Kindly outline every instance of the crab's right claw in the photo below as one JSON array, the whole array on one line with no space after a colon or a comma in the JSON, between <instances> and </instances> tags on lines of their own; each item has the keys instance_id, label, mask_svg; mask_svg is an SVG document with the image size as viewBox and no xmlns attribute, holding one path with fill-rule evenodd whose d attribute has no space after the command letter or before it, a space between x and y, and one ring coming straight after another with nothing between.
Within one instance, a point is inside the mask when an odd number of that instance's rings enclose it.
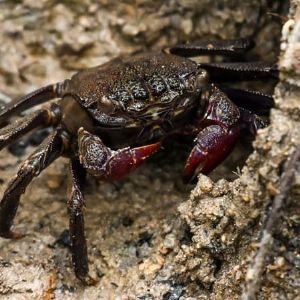
<instances>
[{"instance_id":1,"label":"crab's right claw","mask_svg":"<svg viewBox=\"0 0 300 300\"><path fill-rule=\"evenodd\" d=\"M86 170L88 170L94 175L107 180L117 180L121 178L138 167L140 165L148 158L161 148L161 143L159 142L138 147L125 147L117 150L113 150L105 145L98 136L94 135L83 129L79 129L78 134L78 140L80 156L80 161Z\"/></svg>"},{"instance_id":2,"label":"crab's right claw","mask_svg":"<svg viewBox=\"0 0 300 300\"><path fill-rule=\"evenodd\" d=\"M183 175L183 179L185 183L192 181L199 173L207 174L220 164L227 156L230 152L234 145L239 135L239 126L236 126L228 130L219 125L212 125L203 129L198 135L195 140L195 145L190 154L187 160L184 170Z\"/></svg>"}]
</instances>

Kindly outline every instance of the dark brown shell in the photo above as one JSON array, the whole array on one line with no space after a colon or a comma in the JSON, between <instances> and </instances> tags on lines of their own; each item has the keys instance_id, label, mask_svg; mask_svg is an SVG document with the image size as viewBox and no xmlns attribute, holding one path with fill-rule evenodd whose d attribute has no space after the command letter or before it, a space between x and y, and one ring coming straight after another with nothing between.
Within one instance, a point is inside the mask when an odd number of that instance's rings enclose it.
<instances>
[{"instance_id":1,"label":"dark brown shell","mask_svg":"<svg viewBox=\"0 0 300 300\"><path fill-rule=\"evenodd\" d=\"M195 78L197 71L197 64L191 60L173 55L164 53L148 53L115 59L103 65L80 72L74 75L69 83L66 93L72 95L89 113L98 124L110 127L123 127L128 126L133 127L141 125L148 119L159 115L161 111L164 111L169 108L174 108L175 103L179 99L185 98L184 95L191 92L191 85L195 85Z\"/></svg>"}]
</instances>

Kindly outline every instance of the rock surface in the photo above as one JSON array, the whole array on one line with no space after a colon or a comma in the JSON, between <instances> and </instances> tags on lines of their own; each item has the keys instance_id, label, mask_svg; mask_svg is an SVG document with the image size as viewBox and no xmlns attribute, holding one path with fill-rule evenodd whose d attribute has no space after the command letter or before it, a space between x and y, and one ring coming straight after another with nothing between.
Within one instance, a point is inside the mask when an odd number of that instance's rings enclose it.
<instances>
[{"instance_id":1,"label":"rock surface","mask_svg":"<svg viewBox=\"0 0 300 300\"><path fill-rule=\"evenodd\" d=\"M294 3L289 21L284 25L280 64L283 72L280 84L275 88L276 106L271 115L271 125L260 132L254 143L254 149L241 172L233 173L238 167L242 167L245 159L252 150L246 136L228 160L209 177L200 176L196 186L183 187L179 178L187 149L176 143L176 152L169 149L155 157L119 183L99 183L89 177L86 188L86 232L88 240L91 274L100 281L95 287L84 287L74 277L70 257L67 229L68 223L66 207L68 166L66 159L60 159L35 179L24 194L15 223L16 229L27 233L26 237L18 241L0 240L0 299L161 299L165 300L220 299L237 299L241 293L248 263L253 253L267 208L276 191L281 166L299 139L299 34L299 8ZM266 14L270 12L282 15L286 9L279 1L184 1L93 1L39 1L27 0L22 2L0 1L0 99L4 102L41 86L67 78L77 70L100 64L122 53L159 49L183 40L255 36L257 47L247 58L275 61L279 51L280 17ZM299 293L299 204L299 173L291 195L293 200L276 233L274 247L268 258L260 299L295 299ZM0 154L0 189L2 193L9 179L16 171L17 166L34 148L30 144L15 156L5 149ZM252 83L252 86L260 89L261 85Z\"/></svg>"}]
</instances>

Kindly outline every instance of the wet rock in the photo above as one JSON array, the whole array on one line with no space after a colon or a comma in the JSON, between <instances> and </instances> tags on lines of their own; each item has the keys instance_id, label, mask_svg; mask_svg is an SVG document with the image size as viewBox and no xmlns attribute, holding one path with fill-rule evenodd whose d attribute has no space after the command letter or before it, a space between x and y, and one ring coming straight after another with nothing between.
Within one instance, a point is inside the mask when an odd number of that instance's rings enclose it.
<instances>
[{"instance_id":1,"label":"wet rock","mask_svg":"<svg viewBox=\"0 0 300 300\"><path fill-rule=\"evenodd\" d=\"M192 191L190 199L179 206L180 217L190 229L191 235L191 243L181 245L176 258L181 268L183 279L203 283L203 290L210 288L208 299L236 299L241 295L247 266L257 248L255 244L260 236L260 231L268 214L268 208L274 197L278 192L278 184L282 171L283 164L299 142L299 118L295 102L300 88L294 84L299 76L292 69L300 64L296 40L299 41L299 32L294 25L288 33L283 29L289 44L284 46L285 50L289 49L289 55L284 50L280 61L282 82L276 87L275 94L277 109L272 110L270 126L260 131L254 143L254 152L250 156L238 179L232 182L213 182L206 177L200 176L196 188ZM268 253L267 262L261 283L259 299L294 299L298 297L299 291L298 283L299 273L298 262L295 256L299 251L292 246L294 250L288 251L287 243L297 243L295 229L293 222L295 216L294 212L299 210L299 189L298 172L299 166L295 166L297 169L295 182L293 188L290 192L291 205L285 208L280 224L276 230L274 242ZM296 23L299 23L299 7L294 6L295 12ZM291 259L287 265L286 257Z\"/></svg>"}]
</instances>

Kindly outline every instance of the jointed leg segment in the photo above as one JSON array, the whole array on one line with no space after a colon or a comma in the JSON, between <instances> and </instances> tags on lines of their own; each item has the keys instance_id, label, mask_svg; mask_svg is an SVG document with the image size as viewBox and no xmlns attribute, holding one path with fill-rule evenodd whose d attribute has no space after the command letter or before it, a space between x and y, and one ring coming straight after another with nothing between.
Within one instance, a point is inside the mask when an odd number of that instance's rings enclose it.
<instances>
[{"instance_id":1,"label":"jointed leg segment","mask_svg":"<svg viewBox=\"0 0 300 300\"><path fill-rule=\"evenodd\" d=\"M260 115L269 115L270 111L274 106L274 100L272 96L267 94L262 93L257 91L249 90L238 89L234 88L222 87L222 90L234 104L241 108L245 109L253 113Z\"/></svg>"},{"instance_id":2,"label":"jointed leg segment","mask_svg":"<svg viewBox=\"0 0 300 300\"><path fill-rule=\"evenodd\" d=\"M4 121L11 117L11 116L35 106L46 102L56 97L60 97L64 88L64 85L68 83L68 81L64 81L56 84L46 86L39 89L28 94L21 98L17 101L10 104L4 107L0 107L0 125Z\"/></svg>"},{"instance_id":3,"label":"jointed leg segment","mask_svg":"<svg viewBox=\"0 0 300 300\"><path fill-rule=\"evenodd\" d=\"M193 43L179 44L174 46L169 49L170 53L186 57L190 57L204 55L224 55L222 56L231 55L236 55L244 53L254 47L254 41L247 39L237 39L235 40L216 40L200 41Z\"/></svg>"},{"instance_id":4,"label":"jointed leg segment","mask_svg":"<svg viewBox=\"0 0 300 300\"><path fill-rule=\"evenodd\" d=\"M64 149L64 141L62 135L61 130L57 130L51 134L39 147L20 167L17 174L10 182L0 203L0 236L7 238L15 238L20 237L10 230L19 204L21 194L24 193L26 188L33 178L39 175L39 173L57 158L60 156Z\"/></svg>"},{"instance_id":5,"label":"jointed leg segment","mask_svg":"<svg viewBox=\"0 0 300 300\"><path fill-rule=\"evenodd\" d=\"M88 265L87 246L85 237L84 224L83 207L84 209L84 197L82 191L86 173L82 166L80 164L78 158L72 158L70 162L70 167L72 182L71 192L70 197L68 202L69 224L71 244L72 259L75 271L76 276L86 283L91 284L96 283L88 274Z\"/></svg>"},{"instance_id":6,"label":"jointed leg segment","mask_svg":"<svg viewBox=\"0 0 300 300\"><path fill-rule=\"evenodd\" d=\"M55 125L60 121L61 115L59 105L53 104L50 109L41 109L34 112L18 120L13 123L8 125L0 130L0 150L6 146L31 130L38 127L42 125L44 126Z\"/></svg>"},{"instance_id":7,"label":"jointed leg segment","mask_svg":"<svg viewBox=\"0 0 300 300\"><path fill-rule=\"evenodd\" d=\"M208 71L212 82L236 81L255 80L263 78L273 79L278 79L278 67L274 64L262 62L212 62L210 63L199 63L198 66ZM228 40L202 41L193 43L181 44L169 48L170 53L186 57L191 57L195 56L208 55L237 56L244 53L252 48L254 45L253 41L246 39L238 39L236 40Z\"/></svg>"},{"instance_id":8,"label":"jointed leg segment","mask_svg":"<svg viewBox=\"0 0 300 300\"><path fill-rule=\"evenodd\" d=\"M216 83L219 82L224 82L233 81L238 82L243 81L263 79L265 78L270 79L278 79L278 69L276 65L264 62L217 62L215 63L198 63L199 67L204 69L209 72L211 81Z\"/></svg>"}]
</instances>

